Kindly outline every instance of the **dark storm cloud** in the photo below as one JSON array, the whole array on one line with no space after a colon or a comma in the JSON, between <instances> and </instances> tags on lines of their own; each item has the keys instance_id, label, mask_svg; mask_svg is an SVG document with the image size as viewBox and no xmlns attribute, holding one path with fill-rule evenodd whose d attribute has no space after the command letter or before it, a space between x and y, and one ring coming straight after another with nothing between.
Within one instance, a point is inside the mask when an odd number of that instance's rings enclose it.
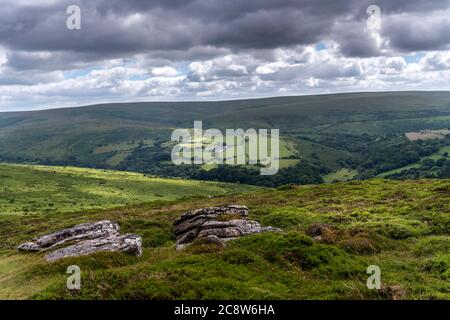
<instances>
[{"instance_id":1,"label":"dark storm cloud","mask_svg":"<svg viewBox=\"0 0 450 320\"><path fill-rule=\"evenodd\" d=\"M383 27L383 34L389 37L390 45L394 48L407 52L415 51L438 50L443 50L448 49L450 42L450 16L448 16L448 12L442 14L436 13L437 14L427 16L420 12L416 19L403 15L397 16L392 18L385 23Z\"/></svg>"},{"instance_id":2,"label":"dark storm cloud","mask_svg":"<svg viewBox=\"0 0 450 320\"><path fill-rule=\"evenodd\" d=\"M376 42L368 33L364 28L364 25L357 21L345 21L342 23L337 23L334 27L333 33L335 36L334 40L340 45L340 49L341 53L345 56L356 57L366 57L377 56L379 53L379 49Z\"/></svg>"},{"instance_id":3,"label":"dark storm cloud","mask_svg":"<svg viewBox=\"0 0 450 320\"><path fill-rule=\"evenodd\" d=\"M284 46L313 44L323 40L335 40L340 46L342 54L348 56L367 57L381 54L365 28L367 16L366 9L371 3L381 6L383 22L382 35L389 40L389 49L400 51L443 50L450 45L450 25L448 16L421 25L420 16L431 16L450 7L450 0L384 0L380 1L364 0L268 0L251 1L235 0L154 0L149 1L135 0L87 0L69 1L63 0L47 5L40 4L21 6L17 4L4 5L0 13L0 44L13 52L8 60L9 66L16 69L37 68L48 69L86 62L142 54L164 56L168 59L185 60L192 59L192 53L203 52L207 57L229 50L233 51L271 49ZM69 4L78 4L82 10L82 31L69 31L65 26L67 15L65 10ZM49 51L55 53L54 57L41 57L27 56L24 52Z\"/></svg>"},{"instance_id":4,"label":"dark storm cloud","mask_svg":"<svg viewBox=\"0 0 450 320\"><path fill-rule=\"evenodd\" d=\"M42 52L16 51L6 52L7 62L7 66L17 71L33 70L35 69L51 71L52 70L68 70L86 67L91 62L96 62L99 58L98 53L60 52L62 51L41 53Z\"/></svg>"}]
</instances>

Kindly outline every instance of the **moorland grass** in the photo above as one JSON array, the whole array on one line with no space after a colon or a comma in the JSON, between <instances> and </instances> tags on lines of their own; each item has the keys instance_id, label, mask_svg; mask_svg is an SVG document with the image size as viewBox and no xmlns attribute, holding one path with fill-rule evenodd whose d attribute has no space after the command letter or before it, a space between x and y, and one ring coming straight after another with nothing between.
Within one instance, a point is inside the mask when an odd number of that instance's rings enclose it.
<instances>
[{"instance_id":1,"label":"moorland grass","mask_svg":"<svg viewBox=\"0 0 450 320\"><path fill-rule=\"evenodd\" d=\"M120 171L67 167L24 165L0 164L0 215L11 214L24 214L31 215L39 213L49 214L53 213L76 212L98 209L103 209L160 200L167 201L188 197L222 195L232 192L243 192L257 189L254 187L242 185L178 179L169 179L150 177L140 174Z\"/></svg>"},{"instance_id":2,"label":"moorland grass","mask_svg":"<svg viewBox=\"0 0 450 320\"><path fill-rule=\"evenodd\" d=\"M62 299L389 299L385 293L366 289L366 270L369 265L378 265L381 269L383 286L399 285L407 292L403 299L450 299L449 275L450 180L392 181L378 179L359 182L348 182L329 185L288 186L275 190L263 190L246 194L156 202L120 208L85 212L26 216L0 216L0 298ZM144 246L143 256L139 258L119 253L101 253L85 257L66 259L53 263L44 262L43 254L17 253L14 246L35 236L83 222L99 220L110 219L119 222L122 232L142 234ZM256 235L229 242L226 248L198 243L183 251L176 251L174 247L175 240L171 230L173 221L185 210L212 205L221 205L230 203L244 204L250 208L250 217L263 223L282 227L282 232ZM73 264L80 266L82 273L82 287L80 291L68 291L65 286L67 276L66 267ZM318 242L305 234L310 224L322 222L331 227L326 241Z\"/></svg>"}]
</instances>

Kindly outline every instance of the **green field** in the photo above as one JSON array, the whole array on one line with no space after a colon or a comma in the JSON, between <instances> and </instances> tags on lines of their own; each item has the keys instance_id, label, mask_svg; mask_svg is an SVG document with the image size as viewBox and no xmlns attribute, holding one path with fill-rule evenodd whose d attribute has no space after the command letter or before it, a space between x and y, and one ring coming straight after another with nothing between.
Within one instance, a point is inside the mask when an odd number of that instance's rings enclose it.
<instances>
[{"instance_id":1,"label":"green field","mask_svg":"<svg viewBox=\"0 0 450 320\"><path fill-rule=\"evenodd\" d=\"M327 183L332 183L338 181L340 182L352 180L358 173L358 172L354 170L345 169L341 169L337 171L324 176L324 182Z\"/></svg>"},{"instance_id":2,"label":"green field","mask_svg":"<svg viewBox=\"0 0 450 320\"><path fill-rule=\"evenodd\" d=\"M439 148L441 149L437 152L427 157L428 158L435 160L438 160L442 158L445 158L444 154L447 153L447 156L450 155L450 146L444 146L446 147Z\"/></svg>"},{"instance_id":3,"label":"green field","mask_svg":"<svg viewBox=\"0 0 450 320\"><path fill-rule=\"evenodd\" d=\"M369 265L378 265L381 269L383 286L399 285L405 292L403 299L450 299L449 249L450 211L450 180L391 181L379 179L309 186L288 186L275 190L262 190L252 193L221 197L178 200L165 204L159 202L121 208L52 215L0 215L0 299L71 299L386 299L393 298L383 291L369 290L366 286L367 275L366 270ZM80 223L108 218L117 221L124 233L136 233L143 236L144 255L139 258L119 253L103 253L80 258L64 259L55 263L45 263L42 253L29 254L19 253L14 248L20 243L39 235ZM252 218L264 224L282 228L282 232L249 236L228 243L226 248L197 244L183 251L175 251L171 224L180 214L189 209L232 203L248 205ZM66 289L66 267L75 264L82 269L82 286L79 292L71 292ZM332 227L320 243L313 241L304 231L313 223L326 223ZM74 182L80 181L73 170L69 170ZM89 172L95 176L101 173ZM145 178L139 177L145 185Z\"/></svg>"},{"instance_id":4,"label":"green field","mask_svg":"<svg viewBox=\"0 0 450 320\"><path fill-rule=\"evenodd\" d=\"M129 141L125 142L108 144L102 145L95 148L92 152L92 154L99 155L107 155L108 159L106 161L107 164L111 166L116 166L123 162L133 151L133 150L139 146L139 143L143 146L148 147L153 145L154 141L150 139L145 139L138 143L134 141L130 142Z\"/></svg>"},{"instance_id":5,"label":"green field","mask_svg":"<svg viewBox=\"0 0 450 320\"><path fill-rule=\"evenodd\" d=\"M207 196L216 196L236 192L243 192L257 189L250 186L176 179L167 179L148 177L141 174L117 171L90 169L71 167L35 166L0 164L0 215L11 214L27 214L72 212L114 207L154 201L169 201L184 197Z\"/></svg>"},{"instance_id":6,"label":"green field","mask_svg":"<svg viewBox=\"0 0 450 320\"><path fill-rule=\"evenodd\" d=\"M399 173L405 170L407 170L415 168L419 168L422 166L421 162L425 159L431 159L436 160L448 158L448 156L450 153L450 146L445 146L441 148L440 147L439 151L432 154L421 159L421 161L396 169L385 172L377 176L380 178L384 178L396 173ZM447 157L444 156L445 153L447 153Z\"/></svg>"},{"instance_id":7,"label":"green field","mask_svg":"<svg viewBox=\"0 0 450 320\"><path fill-rule=\"evenodd\" d=\"M421 165L419 161L418 163L416 163L409 165L396 169L388 171L378 175L379 178L383 178L393 174L402 172L402 171L421 167Z\"/></svg>"}]
</instances>

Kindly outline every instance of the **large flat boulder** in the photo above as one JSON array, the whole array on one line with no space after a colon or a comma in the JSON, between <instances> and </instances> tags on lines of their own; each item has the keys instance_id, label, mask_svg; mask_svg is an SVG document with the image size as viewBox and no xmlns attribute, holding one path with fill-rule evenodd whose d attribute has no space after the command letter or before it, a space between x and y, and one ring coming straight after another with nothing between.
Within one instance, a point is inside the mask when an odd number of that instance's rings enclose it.
<instances>
[{"instance_id":1,"label":"large flat boulder","mask_svg":"<svg viewBox=\"0 0 450 320\"><path fill-rule=\"evenodd\" d=\"M46 255L46 261L54 261L68 257L74 257L88 255L97 252L105 251L116 252L124 252L136 256L140 256L142 253L142 241L140 236L134 235L112 235L108 237L86 240L70 246L55 250Z\"/></svg>"},{"instance_id":2,"label":"large flat boulder","mask_svg":"<svg viewBox=\"0 0 450 320\"><path fill-rule=\"evenodd\" d=\"M45 256L48 261L55 261L67 257L72 257L86 255L102 251L112 251L123 252L138 256L142 255L142 241L140 236L128 234L126 235L120 235L119 230L119 224L106 220L96 222L80 224L73 227L58 231L35 238L31 241L19 245L17 250L34 252L47 251L52 251Z\"/></svg>"}]
</instances>

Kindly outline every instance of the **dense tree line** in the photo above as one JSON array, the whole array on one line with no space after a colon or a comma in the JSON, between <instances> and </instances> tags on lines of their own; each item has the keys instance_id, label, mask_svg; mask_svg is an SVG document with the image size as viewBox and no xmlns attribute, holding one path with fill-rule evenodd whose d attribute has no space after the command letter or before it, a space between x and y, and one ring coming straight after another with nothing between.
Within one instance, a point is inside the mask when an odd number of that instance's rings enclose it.
<instances>
[{"instance_id":1,"label":"dense tree line","mask_svg":"<svg viewBox=\"0 0 450 320\"><path fill-rule=\"evenodd\" d=\"M360 173L358 179L366 179L374 177L381 173L403 167L417 162L424 157L428 156L436 152L442 147L448 144L448 139L420 141L410 141L403 135L393 134L382 137L371 136L367 134L358 135L344 134L324 134L312 137L300 137L305 140L317 143L339 150L344 150L355 154L356 156L344 159L339 159L338 162L342 167L346 167L357 170Z\"/></svg>"},{"instance_id":2,"label":"dense tree line","mask_svg":"<svg viewBox=\"0 0 450 320\"><path fill-rule=\"evenodd\" d=\"M297 165L281 169L275 176L261 176L258 167L222 165L207 171L198 165L187 165L175 166L171 161L170 147L164 144L168 139L159 136L151 146L141 143L117 166L108 164L107 160L116 154L114 152L98 154L92 154L88 157L83 157L79 155L68 155L62 160L51 158L43 158L27 159L20 157L0 157L0 161L10 162L68 166L66 165L94 168L114 169L139 172L154 176L171 177L239 183L272 187L276 187L287 184L309 184L322 183L322 176L328 173L332 170L322 163L319 149L312 154L309 160L301 160ZM402 135L394 134L378 137L365 134L360 135L344 134L317 134L315 135L296 135L297 138L335 149L349 152L351 156L336 158L336 164L341 168L347 168L359 171L358 179L366 179L374 177L381 173L400 168L416 163L439 150L443 146L449 143L448 139L411 142ZM447 154L447 158L438 160L426 159L422 162L420 167L407 170L388 176L397 179L438 178L450 178L449 158ZM290 158L297 158L303 156L299 149L299 154Z\"/></svg>"},{"instance_id":3,"label":"dense tree line","mask_svg":"<svg viewBox=\"0 0 450 320\"><path fill-rule=\"evenodd\" d=\"M441 178L450 179L450 161L447 157L436 160L427 158L422 161L420 167L416 168L412 168L393 174L389 175L388 178L397 179L409 179L432 178Z\"/></svg>"}]
</instances>

